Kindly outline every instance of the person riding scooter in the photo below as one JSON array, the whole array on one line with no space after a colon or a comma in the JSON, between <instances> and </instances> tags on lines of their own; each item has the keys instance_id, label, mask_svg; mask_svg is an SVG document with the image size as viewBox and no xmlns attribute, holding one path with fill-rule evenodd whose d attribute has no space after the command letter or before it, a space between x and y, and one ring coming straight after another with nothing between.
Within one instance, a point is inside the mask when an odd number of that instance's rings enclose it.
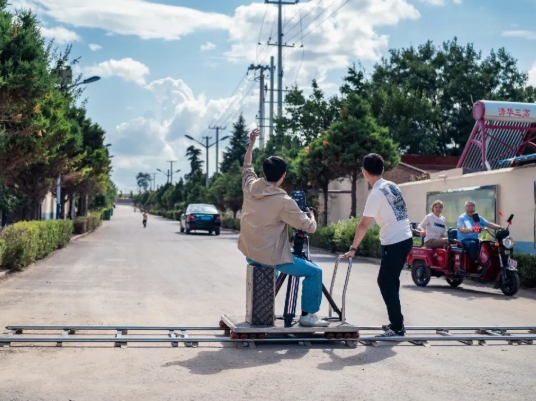
<instances>
[{"instance_id":1,"label":"person riding scooter","mask_svg":"<svg viewBox=\"0 0 536 401\"><path fill-rule=\"evenodd\" d=\"M428 214L418 226L416 231L423 237L425 238L424 245L428 248L435 249L445 247L448 243L446 224L446 220L441 214L444 206L441 201L437 200L432 205L432 213Z\"/></svg>"},{"instance_id":2,"label":"person riding scooter","mask_svg":"<svg viewBox=\"0 0 536 401\"><path fill-rule=\"evenodd\" d=\"M476 203L472 201L468 201L465 205L465 213L458 218L457 231L458 229L457 239L462 242L464 247L475 262L479 263L479 251L480 247L479 234L482 227L490 228L496 230L500 230L502 227L496 224L489 222L478 215L478 222L475 222Z\"/></svg>"}]
</instances>

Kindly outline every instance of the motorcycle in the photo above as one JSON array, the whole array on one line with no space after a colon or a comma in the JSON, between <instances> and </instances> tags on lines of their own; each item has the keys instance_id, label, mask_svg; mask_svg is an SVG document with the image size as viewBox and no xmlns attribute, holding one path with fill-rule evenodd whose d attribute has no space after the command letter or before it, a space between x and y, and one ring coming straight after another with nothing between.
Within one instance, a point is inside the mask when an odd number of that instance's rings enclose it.
<instances>
[{"instance_id":1,"label":"motorcycle","mask_svg":"<svg viewBox=\"0 0 536 401\"><path fill-rule=\"evenodd\" d=\"M411 268L413 281L418 286L424 287L429 283L432 277L444 277L450 286L456 288L467 278L482 282L494 282L494 288L500 288L506 297L516 295L520 287L520 281L517 269L517 262L513 258L515 242L511 236L509 228L515 215L511 214L507 221L507 226L494 233L487 229L483 229L475 224L475 231L488 233L492 239L479 241L478 261L473 260L462 242L457 239L457 229L452 228L448 230L449 245L444 249L432 249L424 247L424 240L417 228L417 223L412 223L413 234L422 238L420 246L415 244L407 259L407 266ZM478 214L474 215L475 222L479 221Z\"/></svg>"}]
</instances>

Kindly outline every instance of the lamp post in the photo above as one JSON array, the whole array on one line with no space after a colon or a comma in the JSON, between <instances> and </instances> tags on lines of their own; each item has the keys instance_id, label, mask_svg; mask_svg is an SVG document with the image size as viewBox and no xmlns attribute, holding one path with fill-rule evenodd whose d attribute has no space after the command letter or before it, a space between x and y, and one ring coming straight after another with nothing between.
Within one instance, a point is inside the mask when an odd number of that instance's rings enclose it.
<instances>
[{"instance_id":1,"label":"lamp post","mask_svg":"<svg viewBox=\"0 0 536 401\"><path fill-rule=\"evenodd\" d=\"M188 135L185 135L185 137L191 140L196 142L200 145L205 148L206 152L206 187L210 186L209 185L209 157L208 152L209 148L222 141L229 138L229 136L225 136L213 143L209 145L209 140L213 138L206 136L202 138L205 139L206 145L201 142Z\"/></svg>"},{"instance_id":2,"label":"lamp post","mask_svg":"<svg viewBox=\"0 0 536 401\"><path fill-rule=\"evenodd\" d=\"M56 213L56 219L60 219L62 206L61 199L61 174L59 174L57 182L57 191L56 198L57 202ZM82 81L76 84L69 86L68 89L72 88L76 86L88 84L95 82L101 79L99 76L93 76ZM59 73L62 83L72 79L72 74L71 76L70 68L69 68ZM107 147L112 145L108 144Z\"/></svg>"}]
</instances>

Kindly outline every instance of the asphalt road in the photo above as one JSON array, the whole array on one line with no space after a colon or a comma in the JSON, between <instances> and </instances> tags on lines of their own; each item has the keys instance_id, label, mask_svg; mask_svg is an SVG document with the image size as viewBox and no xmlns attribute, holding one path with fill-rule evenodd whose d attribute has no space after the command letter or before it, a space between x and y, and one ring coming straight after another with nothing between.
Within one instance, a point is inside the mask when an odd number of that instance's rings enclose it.
<instances>
[{"instance_id":1,"label":"asphalt road","mask_svg":"<svg viewBox=\"0 0 536 401\"><path fill-rule=\"evenodd\" d=\"M510 346L504 343L485 346L465 346L458 343L443 343L426 347L411 345L347 348L338 345L335 349L317 345L311 347L263 345L253 349L228 348L216 343L192 348L134 344L122 349L109 344L93 345L65 344L63 348L47 345L0 348L0 400L239 400L265 399L328 400L533 400L536 386L536 345ZM141 214L126 206L118 206L112 219L92 234L73 243L33 266L0 282L0 327L10 324L173 325L217 325L221 314L244 314L246 261L237 249L237 234L225 232L219 237L180 234L178 223L150 216L147 229L142 228ZM458 289L451 289L445 281L434 279L429 287L422 289L414 286L408 273L404 271L401 296L407 325L536 325L536 298L533 292L521 291L515 298L508 298L490 287L464 284ZM376 283L377 265L360 261L354 263L347 304L349 322L365 326L386 324L386 312ZM324 283L328 283L335 259L333 255L314 253L313 258L325 270ZM328 306L324 301L321 314L325 314Z\"/></svg>"}]
</instances>

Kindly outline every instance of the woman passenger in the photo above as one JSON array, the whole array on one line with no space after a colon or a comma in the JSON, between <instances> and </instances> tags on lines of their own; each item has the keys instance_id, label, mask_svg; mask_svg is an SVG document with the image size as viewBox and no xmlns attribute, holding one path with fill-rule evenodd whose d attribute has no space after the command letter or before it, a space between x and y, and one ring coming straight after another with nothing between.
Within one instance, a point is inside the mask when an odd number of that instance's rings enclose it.
<instances>
[{"instance_id":1,"label":"woman passenger","mask_svg":"<svg viewBox=\"0 0 536 401\"><path fill-rule=\"evenodd\" d=\"M418 226L421 236L425 236L425 247L433 249L445 247L448 243L446 224L446 220L441 214L443 210L443 203L437 199L432 205L432 213L428 214Z\"/></svg>"}]
</instances>

